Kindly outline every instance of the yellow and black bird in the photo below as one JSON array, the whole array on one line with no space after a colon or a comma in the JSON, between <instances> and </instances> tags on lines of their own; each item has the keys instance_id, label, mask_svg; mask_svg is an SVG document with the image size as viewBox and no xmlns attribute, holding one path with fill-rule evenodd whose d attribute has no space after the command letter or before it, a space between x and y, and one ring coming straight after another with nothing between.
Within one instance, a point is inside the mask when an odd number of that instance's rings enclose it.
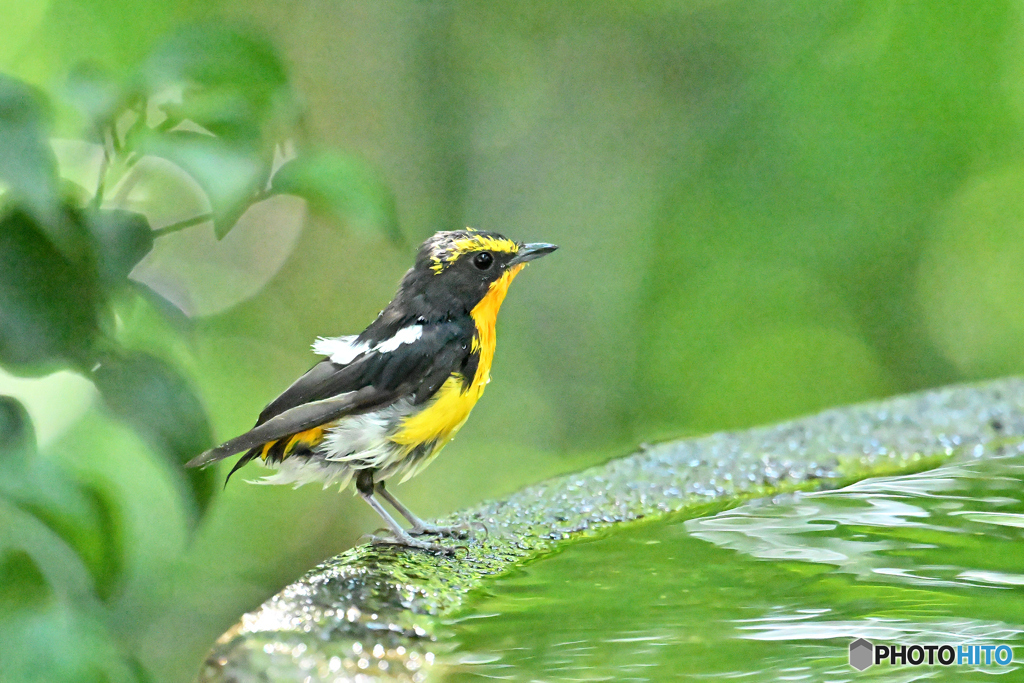
<instances>
[{"instance_id":1,"label":"yellow and black bird","mask_svg":"<svg viewBox=\"0 0 1024 683\"><path fill-rule=\"evenodd\" d=\"M453 534L456 530L425 524L385 489L385 481L399 475L402 482L425 468L462 427L488 383L496 342L495 319L512 280L528 262L556 250L555 244L520 244L496 233L468 229L439 232L421 244L414 267L406 273L393 300L360 335L317 339L312 349L325 357L264 409L253 429L194 458L186 466L206 466L245 450L227 477L255 458L278 471L260 483L301 485L310 482L345 486L354 480L359 495L385 520L394 537L384 542L426 549L439 547L410 534ZM374 496L378 493L412 524L407 533Z\"/></svg>"}]
</instances>

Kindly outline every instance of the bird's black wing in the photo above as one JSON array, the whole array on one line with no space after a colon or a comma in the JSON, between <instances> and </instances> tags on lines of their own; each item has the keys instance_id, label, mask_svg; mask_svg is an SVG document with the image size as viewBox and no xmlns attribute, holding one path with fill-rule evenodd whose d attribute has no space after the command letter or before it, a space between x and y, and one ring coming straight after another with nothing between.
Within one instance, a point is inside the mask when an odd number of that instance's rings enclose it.
<instances>
[{"instance_id":1,"label":"bird's black wing","mask_svg":"<svg viewBox=\"0 0 1024 683\"><path fill-rule=\"evenodd\" d=\"M466 321L452 321L422 326L419 337L414 342L399 344L389 350L385 340L343 364L327 359L318 363L265 408L253 429L202 454L187 463L188 467L204 466L244 450L325 424L345 415L363 413L383 408L406 396L416 403L426 401L452 373L461 371L468 364L473 328L472 319Z\"/></svg>"}]
</instances>

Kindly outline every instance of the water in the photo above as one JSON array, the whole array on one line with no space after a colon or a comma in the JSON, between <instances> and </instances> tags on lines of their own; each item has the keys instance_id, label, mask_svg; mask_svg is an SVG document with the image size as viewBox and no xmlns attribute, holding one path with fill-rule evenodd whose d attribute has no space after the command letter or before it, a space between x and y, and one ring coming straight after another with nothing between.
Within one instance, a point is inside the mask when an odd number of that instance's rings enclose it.
<instances>
[{"instance_id":1,"label":"water","mask_svg":"<svg viewBox=\"0 0 1024 683\"><path fill-rule=\"evenodd\" d=\"M755 501L697 519L631 525L603 538L575 544L496 581L447 627L458 648L445 656L451 680L580 681L735 680L750 681L939 681L1024 680L1021 665L899 667L882 664L859 673L848 665L848 645L854 638L921 644L1009 644L1020 663L1024 655L1024 456L962 461L920 474L867 480L844 489Z\"/></svg>"}]
</instances>

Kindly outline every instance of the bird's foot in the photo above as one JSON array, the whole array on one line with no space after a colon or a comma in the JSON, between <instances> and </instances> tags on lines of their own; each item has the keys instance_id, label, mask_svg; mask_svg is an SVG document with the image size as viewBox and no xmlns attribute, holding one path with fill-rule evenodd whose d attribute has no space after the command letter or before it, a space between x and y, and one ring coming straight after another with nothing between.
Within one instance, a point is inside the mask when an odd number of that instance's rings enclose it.
<instances>
[{"instance_id":1,"label":"bird's foot","mask_svg":"<svg viewBox=\"0 0 1024 683\"><path fill-rule=\"evenodd\" d=\"M441 526L430 524L424 524L409 529L410 534L416 536L424 535L445 536L455 538L467 538L471 535L472 531L468 525L446 526Z\"/></svg>"},{"instance_id":2,"label":"bird's foot","mask_svg":"<svg viewBox=\"0 0 1024 683\"><path fill-rule=\"evenodd\" d=\"M481 522L462 522L461 524L449 526L440 526L426 523L422 523L410 529L408 532L414 535L436 535L464 539L473 537L476 527L482 529L486 537L488 533L487 527Z\"/></svg>"},{"instance_id":3,"label":"bird's foot","mask_svg":"<svg viewBox=\"0 0 1024 683\"><path fill-rule=\"evenodd\" d=\"M379 546L389 546L413 548L439 554L448 555L454 555L458 549L468 550L462 546L449 546L418 539L411 536L407 533L400 534L394 534L393 532L386 535L369 535L370 544Z\"/></svg>"}]
</instances>

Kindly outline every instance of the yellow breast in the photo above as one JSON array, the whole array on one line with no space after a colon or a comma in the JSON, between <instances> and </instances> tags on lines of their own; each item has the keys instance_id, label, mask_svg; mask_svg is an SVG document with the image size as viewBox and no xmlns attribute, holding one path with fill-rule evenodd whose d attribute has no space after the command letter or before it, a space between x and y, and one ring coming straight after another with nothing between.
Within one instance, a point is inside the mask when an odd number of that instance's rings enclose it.
<instances>
[{"instance_id":1,"label":"yellow breast","mask_svg":"<svg viewBox=\"0 0 1024 683\"><path fill-rule=\"evenodd\" d=\"M425 409L406 418L397 432L389 438L392 442L405 446L410 451L421 444L435 442L434 455L452 439L468 418L472 409L482 395L488 382L496 344L495 324L497 315L511 282L523 266L519 265L510 269L491 285L487 293L471 312L476 328L471 351L480 355L477 368L471 383L466 388L462 374L453 373L438 390Z\"/></svg>"}]
</instances>

